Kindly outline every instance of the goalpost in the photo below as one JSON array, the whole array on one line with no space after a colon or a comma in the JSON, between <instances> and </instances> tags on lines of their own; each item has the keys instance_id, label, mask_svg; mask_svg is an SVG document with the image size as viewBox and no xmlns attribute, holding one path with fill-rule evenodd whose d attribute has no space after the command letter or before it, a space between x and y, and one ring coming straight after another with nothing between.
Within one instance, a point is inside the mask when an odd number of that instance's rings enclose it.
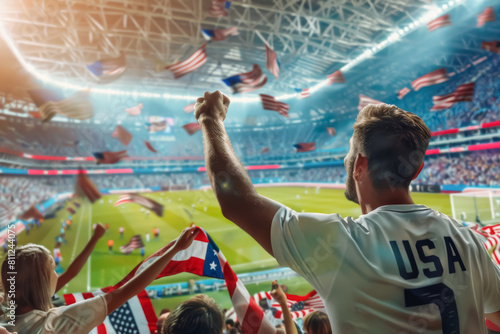
<instances>
[{"instance_id":1,"label":"goalpost","mask_svg":"<svg viewBox=\"0 0 500 334\"><path fill-rule=\"evenodd\" d=\"M477 222L486 225L500 222L500 190L484 190L486 191L466 192L462 193L450 194L451 207L453 218L460 221Z\"/></svg>"}]
</instances>

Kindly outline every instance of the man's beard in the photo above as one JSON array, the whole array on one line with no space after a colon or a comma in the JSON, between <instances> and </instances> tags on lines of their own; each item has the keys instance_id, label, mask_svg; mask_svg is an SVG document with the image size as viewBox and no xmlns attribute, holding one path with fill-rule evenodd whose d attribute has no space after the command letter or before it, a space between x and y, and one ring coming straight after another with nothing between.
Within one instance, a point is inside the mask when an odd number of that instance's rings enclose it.
<instances>
[{"instance_id":1,"label":"man's beard","mask_svg":"<svg viewBox=\"0 0 500 334\"><path fill-rule=\"evenodd\" d=\"M353 175L354 166L355 162L355 158L352 158L351 161L348 161L348 165L346 169L347 173L346 188L344 194L347 200L351 201L355 203L359 204L358 196L357 196Z\"/></svg>"}]
</instances>

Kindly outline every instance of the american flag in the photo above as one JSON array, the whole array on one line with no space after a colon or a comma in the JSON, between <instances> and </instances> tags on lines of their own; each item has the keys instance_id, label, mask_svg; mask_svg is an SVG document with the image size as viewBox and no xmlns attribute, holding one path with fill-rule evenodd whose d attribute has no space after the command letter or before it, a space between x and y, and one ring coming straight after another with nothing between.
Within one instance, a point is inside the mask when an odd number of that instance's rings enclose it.
<instances>
[{"instance_id":1,"label":"american flag","mask_svg":"<svg viewBox=\"0 0 500 334\"><path fill-rule=\"evenodd\" d=\"M134 235L126 245L120 247L120 251L124 254L128 254L132 252L133 250L138 249L139 249L145 246L142 240L142 239L141 235Z\"/></svg>"},{"instance_id":2,"label":"american flag","mask_svg":"<svg viewBox=\"0 0 500 334\"><path fill-rule=\"evenodd\" d=\"M163 270L157 278L174 275L183 272L191 273L201 276L224 279L234 308L242 326L242 332L247 334L270 333L274 333L277 331L265 316L261 309L250 295L243 284L232 270L222 252L204 229L198 228L199 232L190 247L176 254ZM152 263L168 249L170 245L167 245L143 261L116 286L122 285L133 277L137 271L141 271Z\"/></svg>"},{"instance_id":3,"label":"american flag","mask_svg":"<svg viewBox=\"0 0 500 334\"><path fill-rule=\"evenodd\" d=\"M265 46L266 48L266 67L274 76L277 81L279 77L279 75L280 65L275 52L266 44Z\"/></svg>"},{"instance_id":4,"label":"american flag","mask_svg":"<svg viewBox=\"0 0 500 334\"><path fill-rule=\"evenodd\" d=\"M184 107L183 109L186 113L190 113L194 111L195 109L195 103L191 104L190 104Z\"/></svg>"},{"instance_id":5,"label":"american flag","mask_svg":"<svg viewBox=\"0 0 500 334\"><path fill-rule=\"evenodd\" d=\"M339 70L338 70L327 76L327 84L330 85L334 83L345 83L345 78L341 71Z\"/></svg>"},{"instance_id":6,"label":"american flag","mask_svg":"<svg viewBox=\"0 0 500 334\"><path fill-rule=\"evenodd\" d=\"M488 22L492 22L496 20L495 13L493 7L487 7L484 11L477 15L477 27L481 27L485 25L487 21Z\"/></svg>"},{"instance_id":7,"label":"american flag","mask_svg":"<svg viewBox=\"0 0 500 334\"><path fill-rule=\"evenodd\" d=\"M407 95L411 90L409 88L405 87L399 91L398 94L398 99L403 99L405 95Z\"/></svg>"},{"instance_id":8,"label":"american flag","mask_svg":"<svg viewBox=\"0 0 500 334\"><path fill-rule=\"evenodd\" d=\"M126 150L121 150L123 151L110 152L112 151L98 152L94 152L93 154L98 164L114 164L127 157L128 157Z\"/></svg>"},{"instance_id":9,"label":"american flag","mask_svg":"<svg viewBox=\"0 0 500 334\"><path fill-rule=\"evenodd\" d=\"M113 133L112 132L112 137L118 139L123 145L127 146L130 142L132 139L133 135L124 128L123 126L119 125L115 128L115 129Z\"/></svg>"},{"instance_id":10,"label":"american flag","mask_svg":"<svg viewBox=\"0 0 500 334\"><path fill-rule=\"evenodd\" d=\"M249 92L254 91L264 86L267 82L267 77L263 73L259 65L254 64L252 70L248 72L237 74L222 80L227 86L232 88L234 93L245 93Z\"/></svg>"},{"instance_id":11,"label":"american flag","mask_svg":"<svg viewBox=\"0 0 500 334\"><path fill-rule=\"evenodd\" d=\"M90 65L87 66L87 68L94 78L99 81L108 80L112 80L117 78L125 72L127 63L126 60L125 53L121 52L119 56L115 58L110 58L99 60Z\"/></svg>"},{"instance_id":12,"label":"american flag","mask_svg":"<svg viewBox=\"0 0 500 334\"><path fill-rule=\"evenodd\" d=\"M189 73L197 69L203 65L207 61L206 50L206 43L205 43L187 59L185 61L179 62L175 64L164 67L173 73L175 78L176 79L180 78Z\"/></svg>"},{"instance_id":13,"label":"american flag","mask_svg":"<svg viewBox=\"0 0 500 334\"><path fill-rule=\"evenodd\" d=\"M238 32L236 27L231 27L233 28L225 29L202 29L202 34L204 38L208 41L221 41L226 39L227 37L232 36L238 35Z\"/></svg>"},{"instance_id":14,"label":"american flag","mask_svg":"<svg viewBox=\"0 0 500 334\"><path fill-rule=\"evenodd\" d=\"M297 88L295 89L297 93L298 93L300 98L302 99L306 98L310 96L310 93L309 88L303 89Z\"/></svg>"},{"instance_id":15,"label":"american flag","mask_svg":"<svg viewBox=\"0 0 500 334\"><path fill-rule=\"evenodd\" d=\"M80 170L76 180L75 185L74 197L86 197L92 204L96 201L101 198L101 194L97 188L90 179L86 176L82 170Z\"/></svg>"},{"instance_id":16,"label":"american flag","mask_svg":"<svg viewBox=\"0 0 500 334\"><path fill-rule=\"evenodd\" d=\"M201 130L201 127L199 123L195 122L191 123L189 123L184 125L183 127L185 130L190 136Z\"/></svg>"},{"instance_id":17,"label":"american flag","mask_svg":"<svg viewBox=\"0 0 500 334\"><path fill-rule=\"evenodd\" d=\"M212 17L220 18L221 17L227 16L229 15L228 11L230 8L231 3L230 1L220 0L211 0L211 5L209 11L209 15Z\"/></svg>"},{"instance_id":18,"label":"american flag","mask_svg":"<svg viewBox=\"0 0 500 334\"><path fill-rule=\"evenodd\" d=\"M474 82L469 83L458 86L456 90L450 94L438 96L433 96L433 101L434 105L430 111L435 111L447 109L452 107L455 103L462 102L468 102L472 101L474 93Z\"/></svg>"},{"instance_id":19,"label":"american flag","mask_svg":"<svg viewBox=\"0 0 500 334\"><path fill-rule=\"evenodd\" d=\"M143 103L139 103L138 105L130 108L125 108L125 111L129 114L127 115L133 116L137 116L141 114L143 107Z\"/></svg>"},{"instance_id":20,"label":"american flag","mask_svg":"<svg viewBox=\"0 0 500 334\"><path fill-rule=\"evenodd\" d=\"M152 145L149 141L144 141L145 145L147 148L149 150L154 153L158 153L157 151Z\"/></svg>"},{"instance_id":21,"label":"american flag","mask_svg":"<svg viewBox=\"0 0 500 334\"><path fill-rule=\"evenodd\" d=\"M492 40L494 41L483 41L481 44L481 49L492 52L496 53L500 53L500 46L497 40Z\"/></svg>"},{"instance_id":22,"label":"american flag","mask_svg":"<svg viewBox=\"0 0 500 334\"><path fill-rule=\"evenodd\" d=\"M291 313L292 319L302 318L308 314L315 311L319 311L326 312L324 304L322 300L315 290L313 290L307 294L303 296L293 295L286 293L285 294L287 298L287 304L289 309ZM279 319L283 319L282 309L279 303L274 300L269 292L261 292L254 295L253 297L257 302L263 299L267 299L271 301L271 307L276 309L276 312L274 314L275 318Z\"/></svg>"},{"instance_id":23,"label":"american flag","mask_svg":"<svg viewBox=\"0 0 500 334\"><path fill-rule=\"evenodd\" d=\"M308 143L298 143L293 145L296 150L297 153L303 152L307 152L312 151L316 149L315 144L315 142L310 142Z\"/></svg>"},{"instance_id":24,"label":"american flag","mask_svg":"<svg viewBox=\"0 0 500 334\"><path fill-rule=\"evenodd\" d=\"M373 104L379 104L383 103L383 102L370 98L364 95L360 94L359 97L358 111L359 110L361 110L368 105Z\"/></svg>"},{"instance_id":25,"label":"american flag","mask_svg":"<svg viewBox=\"0 0 500 334\"><path fill-rule=\"evenodd\" d=\"M127 203L135 203L140 205L149 210L153 211L157 216L161 217L163 216L164 206L161 204L149 198L136 194L123 194L119 198L114 204L115 207Z\"/></svg>"},{"instance_id":26,"label":"american flag","mask_svg":"<svg viewBox=\"0 0 500 334\"><path fill-rule=\"evenodd\" d=\"M440 28L451 25L452 23L450 20L450 15L448 14L446 14L431 21L427 23L427 26L429 31L433 31L439 28Z\"/></svg>"},{"instance_id":27,"label":"american flag","mask_svg":"<svg viewBox=\"0 0 500 334\"><path fill-rule=\"evenodd\" d=\"M288 104L281 102L277 101L273 96L262 94L260 94L261 99L264 111L265 110L270 110L279 112L282 115L289 118L288 111L290 107Z\"/></svg>"},{"instance_id":28,"label":"american flag","mask_svg":"<svg viewBox=\"0 0 500 334\"><path fill-rule=\"evenodd\" d=\"M336 129L333 127L327 127L327 132L328 132L330 136L335 136L336 134Z\"/></svg>"},{"instance_id":29,"label":"american flag","mask_svg":"<svg viewBox=\"0 0 500 334\"><path fill-rule=\"evenodd\" d=\"M449 78L444 67L440 69L436 70L429 73L413 81L411 84L414 90L417 91L422 88L425 87L445 82L446 82Z\"/></svg>"},{"instance_id":30,"label":"american flag","mask_svg":"<svg viewBox=\"0 0 500 334\"><path fill-rule=\"evenodd\" d=\"M125 333L152 334L156 333L156 326L157 318L152 304L146 291L144 290L129 300L123 305L118 308L107 317L103 323L91 331L89 334L120 334ZM109 287L93 292L67 294L63 295L67 305L70 305L112 291L115 287Z\"/></svg>"}]
</instances>

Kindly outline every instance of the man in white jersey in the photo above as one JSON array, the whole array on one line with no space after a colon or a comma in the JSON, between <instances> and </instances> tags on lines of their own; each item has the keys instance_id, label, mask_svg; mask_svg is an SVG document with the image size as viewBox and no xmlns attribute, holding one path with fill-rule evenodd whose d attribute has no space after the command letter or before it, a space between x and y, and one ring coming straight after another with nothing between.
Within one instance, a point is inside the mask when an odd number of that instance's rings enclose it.
<instances>
[{"instance_id":1,"label":"man in white jersey","mask_svg":"<svg viewBox=\"0 0 500 334\"><path fill-rule=\"evenodd\" d=\"M445 215L422 205L414 204L409 193L409 184L421 169L430 137L429 129L418 116L391 105L369 105L360 112L354 125L354 134L350 141L350 150L344 161L347 172L346 198L360 205L363 214L357 219L331 214L298 213L257 193L245 169L234 154L223 123L230 100L217 90L197 100L195 116L202 127L207 173L224 216L238 225L260 243L281 265L290 267L310 282L323 298L334 334L363 333L455 333L486 333L485 317L500 325L500 270L490 258L482 244L469 229Z\"/></svg>"}]
</instances>

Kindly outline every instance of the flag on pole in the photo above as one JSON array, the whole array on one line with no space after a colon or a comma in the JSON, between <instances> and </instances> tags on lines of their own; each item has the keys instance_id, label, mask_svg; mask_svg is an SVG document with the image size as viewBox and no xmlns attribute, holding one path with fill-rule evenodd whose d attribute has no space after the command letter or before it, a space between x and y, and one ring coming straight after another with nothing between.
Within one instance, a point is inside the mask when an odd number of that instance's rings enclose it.
<instances>
[{"instance_id":1,"label":"flag on pole","mask_svg":"<svg viewBox=\"0 0 500 334\"><path fill-rule=\"evenodd\" d=\"M190 104L184 107L183 109L186 113L190 113L194 111L195 109L195 103L191 104Z\"/></svg>"},{"instance_id":2,"label":"flag on pole","mask_svg":"<svg viewBox=\"0 0 500 334\"><path fill-rule=\"evenodd\" d=\"M124 254L130 254L133 250L138 249L139 249L145 246L142 240L142 239L141 235L135 235L133 236L132 236L129 242L123 246L120 247L120 251Z\"/></svg>"},{"instance_id":3,"label":"flag on pole","mask_svg":"<svg viewBox=\"0 0 500 334\"><path fill-rule=\"evenodd\" d=\"M142 196L138 194L125 194L120 196L118 200L114 204L115 208L116 207L125 203L135 203L140 205L149 210L153 211L158 217L162 217L163 215L164 206L150 198Z\"/></svg>"},{"instance_id":4,"label":"flag on pole","mask_svg":"<svg viewBox=\"0 0 500 334\"><path fill-rule=\"evenodd\" d=\"M330 85L334 83L345 83L345 78L341 71L339 70L338 70L327 76L327 84Z\"/></svg>"},{"instance_id":5,"label":"flag on pole","mask_svg":"<svg viewBox=\"0 0 500 334\"><path fill-rule=\"evenodd\" d=\"M494 11L493 7L487 7L484 11L477 15L477 27L481 27L485 25L488 22L492 22L496 20L495 12Z\"/></svg>"},{"instance_id":6,"label":"flag on pole","mask_svg":"<svg viewBox=\"0 0 500 334\"><path fill-rule=\"evenodd\" d=\"M385 103L360 94L359 97L358 111L359 110L361 110L368 105L373 104L378 104Z\"/></svg>"},{"instance_id":7,"label":"flag on pole","mask_svg":"<svg viewBox=\"0 0 500 334\"><path fill-rule=\"evenodd\" d=\"M157 319L156 314L147 292L144 290L129 300L106 317L103 323L92 330L89 334L120 334L125 333L148 334L152 334L156 333L156 328ZM65 294L64 299L67 305L69 305L113 291L114 287L108 287L94 292Z\"/></svg>"},{"instance_id":8,"label":"flag on pole","mask_svg":"<svg viewBox=\"0 0 500 334\"><path fill-rule=\"evenodd\" d=\"M238 32L236 27L231 27L233 28L225 29L202 29L202 34L204 38L208 41L214 41L212 42L225 40L227 37L232 36L238 35Z\"/></svg>"},{"instance_id":9,"label":"flag on pole","mask_svg":"<svg viewBox=\"0 0 500 334\"><path fill-rule=\"evenodd\" d=\"M451 25L452 23L450 19L450 15L448 14L446 14L431 21L427 23L427 26L429 31L433 31L440 28Z\"/></svg>"},{"instance_id":10,"label":"flag on pole","mask_svg":"<svg viewBox=\"0 0 500 334\"><path fill-rule=\"evenodd\" d=\"M199 123L195 122L191 123L189 123L184 125L183 127L185 130L190 136L201 130L201 127Z\"/></svg>"},{"instance_id":11,"label":"flag on pole","mask_svg":"<svg viewBox=\"0 0 500 334\"><path fill-rule=\"evenodd\" d=\"M209 10L209 15L212 17L221 18L229 15L229 10L231 5L231 1L219 0L211 0L211 4Z\"/></svg>"},{"instance_id":12,"label":"flag on pole","mask_svg":"<svg viewBox=\"0 0 500 334\"><path fill-rule=\"evenodd\" d=\"M405 87L399 91L398 94L398 99L400 99L400 100L404 98L404 96L408 94L411 90L409 88Z\"/></svg>"},{"instance_id":13,"label":"flag on pole","mask_svg":"<svg viewBox=\"0 0 500 334\"><path fill-rule=\"evenodd\" d=\"M335 136L336 134L336 129L333 127L327 127L327 130L330 136Z\"/></svg>"},{"instance_id":14,"label":"flag on pole","mask_svg":"<svg viewBox=\"0 0 500 334\"><path fill-rule=\"evenodd\" d=\"M500 46L498 40L494 40L492 41L483 41L481 44L481 49L492 52L496 53L500 53Z\"/></svg>"},{"instance_id":15,"label":"flag on pole","mask_svg":"<svg viewBox=\"0 0 500 334\"><path fill-rule=\"evenodd\" d=\"M320 311L326 313L326 309L323 302L318 293L314 290L303 296L295 295L285 293L287 299L287 305L291 313L292 319L297 319L305 317L306 315L315 311ZM270 292L264 291L253 295L253 298L258 302L263 299L268 299L271 303L271 308L277 310L273 312L276 319L283 319L282 309L279 303L275 301L272 297Z\"/></svg>"},{"instance_id":16,"label":"flag on pole","mask_svg":"<svg viewBox=\"0 0 500 334\"><path fill-rule=\"evenodd\" d=\"M157 151L152 145L149 141L144 141L145 143L145 147L146 145L147 149L154 153L158 153Z\"/></svg>"},{"instance_id":17,"label":"flag on pole","mask_svg":"<svg viewBox=\"0 0 500 334\"><path fill-rule=\"evenodd\" d=\"M458 86L456 90L450 94L438 96L433 96L433 101L434 105L430 111L435 111L447 109L452 107L455 103L462 102L469 102L473 100L474 90L474 82L469 83Z\"/></svg>"},{"instance_id":18,"label":"flag on pole","mask_svg":"<svg viewBox=\"0 0 500 334\"><path fill-rule=\"evenodd\" d=\"M244 73L237 74L222 80L224 84L233 89L233 93L245 93L249 92L254 91L264 86L267 82L267 77L263 73L259 65L254 64L252 70L248 72Z\"/></svg>"},{"instance_id":19,"label":"flag on pole","mask_svg":"<svg viewBox=\"0 0 500 334\"><path fill-rule=\"evenodd\" d=\"M275 333L276 329L264 315L263 311L249 294L244 285L235 274L221 251L206 231L202 228L198 228L199 232L190 247L177 253L162 271L157 278L174 275L183 272L191 273L201 276L224 279L234 308L241 324L243 333L249 334L268 333ZM146 259L133 269L117 286L121 286L135 276L137 272L141 272L168 249L171 245L167 245Z\"/></svg>"},{"instance_id":20,"label":"flag on pole","mask_svg":"<svg viewBox=\"0 0 500 334\"><path fill-rule=\"evenodd\" d=\"M310 95L310 93L309 88L304 89L296 88L295 91L299 94L299 98L302 99L308 98Z\"/></svg>"},{"instance_id":21,"label":"flag on pole","mask_svg":"<svg viewBox=\"0 0 500 334\"><path fill-rule=\"evenodd\" d=\"M115 58L111 58L103 59L97 61L92 64L87 66L87 68L95 80L99 82L108 82L116 80L118 78L125 72L127 63L125 53L121 51L119 56Z\"/></svg>"},{"instance_id":22,"label":"flag on pole","mask_svg":"<svg viewBox=\"0 0 500 334\"><path fill-rule=\"evenodd\" d=\"M266 67L274 76L277 81L279 77L280 66L276 53L266 44L265 43L266 51Z\"/></svg>"},{"instance_id":23,"label":"flag on pole","mask_svg":"<svg viewBox=\"0 0 500 334\"><path fill-rule=\"evenodd\" d=\"M125 111L129 114L127 115L133 116L137 116L141 114L143 107L143 103L139 103L138 105L130 108L125 108Z\"/></svg>"},{"instance_id":24,"label":"flag on pole","mask_svg":"<svg viewBox=\"0 0 500 334\"><path fill-rule=\"evenodd\" d=\"M308 143L298 143L293 145L296 150L297 153L303 152L307 152L315 150L315 142L310 142Z\"/></svg>"},{"instance_id":25,"label":"flag on pole","mask_svg":"<svg viewBox=\"0 0 500 334\"><path fill-rule=\"evenodd\" d=\"M279 112L282 115L289 118L288 111L290 107L288 104L281 102L278 101L272 96L264 94L260 94L261 99L264 111L265 110L270 110Z\"/></svg>"},{"instance_id":26,"label":"flag on pole","mask_svg":"<svg viewBox=\"0 0 500 334\"><path fill-rule=\"evenodd\" d=\"M75 184L74 198L77 197L84 197L88 198L91 203L93 203L102 197L97 187L93 183L84 173L84 171L80 170Z\"/></svg>"},{"instance_id":27,"label":"flag on pole","mask_svg":"<svg viewBox=\"0 0 500 334\"><path fill-rule=\"evenodd\" d=\"M183 61L164 67L164 69L171 71L174 75L175 79L180 78L187 74L192 72L200 67L207 61L206 48L206 43L205 43L187 59Z\"/></svg>"},{"instance_id":28,"label":"flag on pole","mask_svg":"<svg viewBox=\"0 0 500 334\"><path fill-rule=\"evenodd\" d=\"M449 78L445 68L441 68L441 69L436 70L414 80L411 84L413 89L416 91L424 87L434 85L448 81Z\"/></svg>"},{"instance_id":29,"label":"flag on pole","mask_svg":"<svg viewBox=\"0 0 500 334\"><path fill-rule=\"evenodd\" d=\"M103 152L94 152L93 155L95 158L98 164L114 164L127 157L128 157L126 150L122 150L122 151L113 152L109 151Z\"/></svg>"},{"instance_id":30,"label":"flag on pole","mask_svg":"<svg viewBox=\"0 0 500 334\"><path fill-rule=\"evenodd\" d=\"M112 135L112 137L118 139L123 145L128 146L133 137L134 136L123 127L124 126L118 125Z\"/></svg>"}]
</instances>

